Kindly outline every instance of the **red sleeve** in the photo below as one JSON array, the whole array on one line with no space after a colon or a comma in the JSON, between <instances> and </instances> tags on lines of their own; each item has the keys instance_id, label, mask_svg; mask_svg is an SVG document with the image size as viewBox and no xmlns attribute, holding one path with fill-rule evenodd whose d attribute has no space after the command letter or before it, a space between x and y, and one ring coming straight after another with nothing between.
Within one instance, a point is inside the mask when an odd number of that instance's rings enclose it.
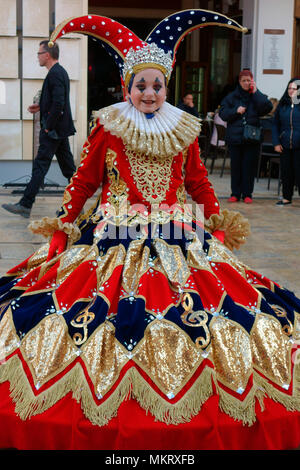
<instances>
[{"instance_id":1,"label":"red sleeve","mask_svg":"<svg viewBox=\"0 0 300 470\"><path fill-rule=\"evenodd\" d=\"M219 203L212 186L207 177L207 171L200 158L200 152L197 138L194 143L189 146L185 167L185 187L187 192L197 204L204 204L204 215L207 220L212 214L219 214L220 210Z\"/></svg>"},{"instance_id":2,"label":"red sleeve","mask_svg":"<svg viewBox=\"0 0 300 470\"><path fill-rule=\"evenodd\" d=\"M59 218L64 222L72 222L76 219L88 198L90 198L97 190L103 180L105 164L105 159L107 134L105 132L102 126L98 124L93 130L83 147L80 164L76 172L73 176L69 184L64 191L63 204L60 211Z\"/></svg>"}]
</instances>

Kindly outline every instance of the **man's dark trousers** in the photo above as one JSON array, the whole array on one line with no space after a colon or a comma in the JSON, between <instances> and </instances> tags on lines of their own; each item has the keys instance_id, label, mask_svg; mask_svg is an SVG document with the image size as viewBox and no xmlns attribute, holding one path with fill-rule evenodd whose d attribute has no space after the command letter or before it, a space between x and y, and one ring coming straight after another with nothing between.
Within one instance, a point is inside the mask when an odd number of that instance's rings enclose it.
<instances>
[{"instance_id":1,"label":"man's dark trousers","mask_svg":"<svg viewBox=\"0 0 300 470\"><path fill-rule=\"evenodd\" d=\"M69 181L73 175L76 169L74 162L73 156L71 152L68 137L61 139L53 139L47 135L47 133L42 129L40 133L39 147L38 152L34 160L31 179L26 188L23 196L19 203L27 208L31 208L35 200L35 198L39 190L43 185L45 177L48 171L54 155L56 155L57 160L64 177Z\"/></svg>"}]
</instances>

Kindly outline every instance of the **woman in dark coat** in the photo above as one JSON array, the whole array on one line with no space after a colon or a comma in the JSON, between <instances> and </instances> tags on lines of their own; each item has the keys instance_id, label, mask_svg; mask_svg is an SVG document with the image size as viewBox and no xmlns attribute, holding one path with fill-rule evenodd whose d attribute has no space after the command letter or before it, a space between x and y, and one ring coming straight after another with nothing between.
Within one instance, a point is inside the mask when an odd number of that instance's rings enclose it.
<instances>
[{"instance_id":1,"label":"woman in dark coat","mask_svg":"<svg viewBox=\"0 0 300 470\"><path fill-rule=\"evenodd\" d=\"M279 102L274 118L272 129L272 138L275 151L280 154L280 162L283 199L278 201L276 205L284 205L291 204L293 195L294 185L296 183L300 195L300 110L298 92L300 85L300 79L294 78L289 81L285 92Z\"/></svg>"},{"instance_id":2,"label":"woman in dark coat","mask_svg":"<svg viewBox=\"0 0 300 470\"><path fill-rule=\"evenodd\" d=\"M231 162L231 196L228 202L237 202L242 198L245 203L252 203L252 195L254 186L254 182L260 149L260 142L254 143L245 142L243 136L245 122L250 125L260 127L260 117L270 112L272 108L272 104L265 95L258 90L254 81L253 76L250 70L242 70L239 75L239 81L236 89L224 98L221 104L219 114L222 119L227 122L226 141L228 145Z\"/></svg>"}]
</instances>

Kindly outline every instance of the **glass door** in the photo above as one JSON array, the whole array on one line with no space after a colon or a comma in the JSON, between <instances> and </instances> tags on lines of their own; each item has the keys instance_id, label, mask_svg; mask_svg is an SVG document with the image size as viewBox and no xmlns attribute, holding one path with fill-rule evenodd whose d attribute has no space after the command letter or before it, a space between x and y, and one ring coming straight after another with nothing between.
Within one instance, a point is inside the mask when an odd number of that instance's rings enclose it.
<instances>
[{"instance_id":1,"label":"glass door","mask_svg":"<svg viewBox=\"0 0 300 470\"><path fill-rule=\"evenodd\" d=\"M197 109L200 114L206 114L207 110L207 86L208 82L207 78L207 64L195 62L182 62L182 76L180 89L181 89L181 98L187 93L191 93L194 98L194 103Z\"/></svg>"}]
</instances>

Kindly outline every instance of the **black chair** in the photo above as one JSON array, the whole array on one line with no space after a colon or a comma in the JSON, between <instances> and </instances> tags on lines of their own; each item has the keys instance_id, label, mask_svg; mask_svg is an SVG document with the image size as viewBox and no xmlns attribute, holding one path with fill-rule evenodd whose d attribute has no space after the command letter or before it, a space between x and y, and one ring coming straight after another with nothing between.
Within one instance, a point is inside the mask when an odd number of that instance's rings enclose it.
<instances>
[{"instance_id":1,"label":"black chair","mask_svg":"<svg viewBox=\"0 0 300 470\"><path fill-rule=\"evenodd\" d=\"M272 133L271 129L267 128L263 129L262 130L262 137L263 137L261 145L258 163L257 170L257 180L258 182L260 176L261 176L262 171L264 172L264 176L267 176L268 172L268 168L269 160L271 157L278 157L278 153L274 152L274 147L272 141Z\"/></svg>"},{"instance_id":2,"label":"black chair","mask_svg":"<svg viewBox=\"0 0 300 470\"><path fill-rule=\"evenodd\" d=\"M201 132L199 136L198 137L199 144L201 151L201 158L205 165L210 152L210 143L212 132L212 125L211 121L203 120L201 124Z\"/></svg>"},{"instance_id":3,"label":"black chair","mask_svg":"<svg viewBox=\"0 0 300 470\"><path fill-rule=\"evenodd\" d=\"M223 160L220 176L221 177L222 177L224 172L225 166L226 158L229 158L228 148L226 144L220 144L221 141L225 141L226 128L223 125L219 124L214 124L216 128L217 134L217 140L216 145L211 145L211 151L208 157L211 158L210 174L212 174L214 168L215 162L218 158L222 158Z\"/></svg>"},{"instance_id":4,"label":"black chair","mask_svg":"<svg viewBox=\"0 0 300 470\"><path fill-rule=\"evenodd\" d=\"M274 164L276 166L278 166L278 196L280 195L281 179L280 162L280 158L277 153L277 156L272 157L269 159L268 174L268 191L270 188L270 182L273 168Z\"/></svg>"},{"instance_id":5,"label":"black chair","mask_svg":"<svg viewBox=\"0 0 300 470\"><path fill-rule=\"evenodd\" d=\"M265 164L266 168L266 175L268 178L268 191L270 188L270 182L274 167L274 166L278 166L278 196L280 193L281 180L280 167L280 158L278 152L275 152L274 147L272 141L272 129L266 128L261 131L263 131L263 139L260 152L257 171L257 181L258 181L261 173L262 165Z\"/></svg>"}]
</instances>

